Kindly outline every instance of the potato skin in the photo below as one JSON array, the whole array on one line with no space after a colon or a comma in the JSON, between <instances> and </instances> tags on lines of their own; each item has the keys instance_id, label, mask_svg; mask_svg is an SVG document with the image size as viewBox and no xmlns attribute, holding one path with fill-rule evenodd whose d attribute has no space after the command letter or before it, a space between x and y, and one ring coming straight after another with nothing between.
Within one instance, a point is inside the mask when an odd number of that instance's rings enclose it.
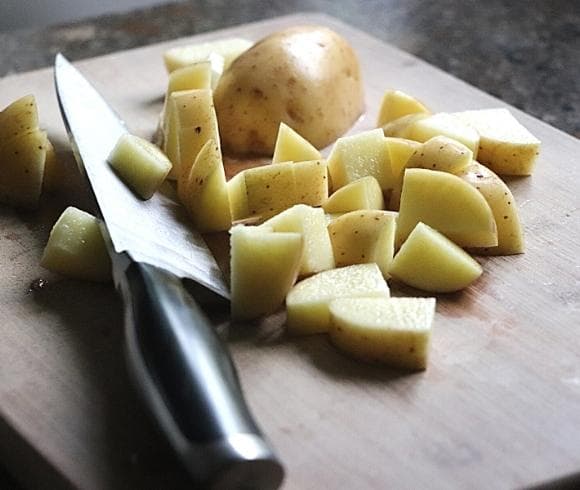
<instances>
[{"instance_id":1,"label":"potato skin","mask_svg":"<svg viewBox=\"0 0 580 490\"><path fill-rule=\"evenodd\" d=\"M329 145L352 125L364 110L364 97L359 62L353 49L344 39L330 29L316 26L301 26L285 30L266 37L236 59L222 76L214 94L214 99L223 148L229 153L242 154L272 155L280 122L284 122L319 149Z\"/></svg>"}]
</instances>

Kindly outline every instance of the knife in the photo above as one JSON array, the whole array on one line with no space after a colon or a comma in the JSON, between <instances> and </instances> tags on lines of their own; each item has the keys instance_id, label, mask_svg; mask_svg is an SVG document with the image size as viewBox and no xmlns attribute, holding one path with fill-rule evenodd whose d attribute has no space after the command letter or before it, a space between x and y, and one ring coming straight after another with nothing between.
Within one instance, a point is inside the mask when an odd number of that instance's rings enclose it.
<instances>
[{"instance_id":1,"label":"knife","mask_svg":"<svg viewBox=\"0 0 580 490\"><path fill-rule=\"evenodd\" d=\"M241 488L264 489L278 488L283 480L283 468L268 442L257 426L244 400L236 371L228 352L194 298L184 290L182 279L188 278L225 298L229 298L229 291L215 260L200 234L178 221L180 208L172 199L159 192L147 201L140 200L120 181L107 162L107 158L120 136L128 131L126 126L95 89L61 53L55 59L55 86L62 117L80 170L88 179L104 224L103 229L112 260L114 283L124 302L126 351L129 371L171 444L196 482L208 488L231 489Z\"/></svg>"}]
</instances>

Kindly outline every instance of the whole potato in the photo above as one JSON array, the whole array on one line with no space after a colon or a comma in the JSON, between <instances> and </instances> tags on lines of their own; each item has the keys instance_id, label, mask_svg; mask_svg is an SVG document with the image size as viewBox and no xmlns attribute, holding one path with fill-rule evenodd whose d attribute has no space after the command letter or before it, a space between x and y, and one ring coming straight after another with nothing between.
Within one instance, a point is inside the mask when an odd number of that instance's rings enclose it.
<instances>
[{"instance_id":1,"label":"whole potato","mask_svg":"<svg viewBox=\"0 0 580 490\"><path fill-rule=\"evenodd\" d=\"M300 26L281 31L265 38L237 58L222 76L214 93L214 99L222 143L225 150L235 154L249 154L272 155L280 122L284 122L320 149L331 143L348 129L362 113L364 108L364 95L358 59L347 41L328 28L313 26Z\"/></svg>"}]
</instances>

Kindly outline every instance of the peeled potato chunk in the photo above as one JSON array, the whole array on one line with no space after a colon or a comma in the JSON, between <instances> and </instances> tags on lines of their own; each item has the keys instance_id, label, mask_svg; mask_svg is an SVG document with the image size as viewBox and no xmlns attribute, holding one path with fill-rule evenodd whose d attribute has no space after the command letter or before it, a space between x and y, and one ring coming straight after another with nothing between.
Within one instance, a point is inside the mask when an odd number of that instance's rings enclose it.
<instances>
[{"instance_id":1,"label":"peeled potato chunk","mask_svg":"<svg viewBox=\"0 0 580 490\"><path fill-rule=\"evenodd\" d=\"M179 68L170 73L168 83L167 96L174 92L186 90L201 89L211 89L211 75L212 77L211 64L209 61L204 61Z\"/></svg>"},{"instance_id":2,"label":"peeled potato chunk","mask_svg":"<svg viewBox=\"0 0 580 490\"><path fill-rule=\"evenodd\" d=\"M299 276L306 276L326 270L334 268L335 263L324 212L322 209L299 204L288 209L266 221L262 226L272 228L274 232L300 232L304 240L304 249Z\"/></svg>"},{"instance_id":3,"label":"peeled potato chunk","mask_svg":"<svg viewBox=\"0 0 580 490\"><path fill-rule=\"evenodd\" d=\"M181 198L191 218L195 228L200 232L205 233L229 230L232 222L228 188L226 184L225 174L220 151L214 140L210 139L202 148L197 156L181 189Z\"/></svg>"},{"instance_id":4,"label":"peeled potato chunk","mask_svg":"<svg viewBox=\"0 0 580 490\"><path fill-rule=\"evenodd\" d=\"M430 114L430 111L420 101L400 90L387 90L382 99L377 122L377 126L380 127L390 122L406 115L419 113Z\"/></svg>"},{"instance_id":5,"label":"peeled potato chunk","mask_svg":"<svg viewBox=\"0 0 580 490\"><path fill-rule=\"evenodd\" d=\"M103 282L111 280L111 262L101 231L98 220L90 214L73 207L68 207L59 218L53 227L41 260L41 265L47 269L69 277L93 281Z\"/></svg>"},{"instance_id":6,"label":"peeled potato chunk","mask_svg":"<svg viewBox=\"0 0 580 490\"><path fill-rule=\"evenodd\" d=\"M496 222L498 238L498 245L494 247L475 248L469 250L476 255L507 255L523 253L525 248L523 231L519 217L516 201L509 188L498 176L485 166L474 161L457 175L478 190L483 196L491 208Z\"/></svg>"},{"instance_id":7,"label":"peeled potato chunk","mask_svg":"<svg viewBox=\"0 0 580 490\"><path fill-rule=\"evenodd\" d=\"M406 166L408 161L413 154L421 147L421 143L403 138L393 137L387 137L385 138L389 152L390 157L391 171L396 183L400 180L402 180L403 171Z\"/></svg>"},{"instance_id":8,"label":"peeled potato chunk","mask_svg":"<svg viewBox=\"0 0 580 490\"><path fill-rule=\"evenodd\" d=\"M483 196L473 187L457 176L444 172L422 169L406 169L404 177L399 214L397 221L396 244L400 245L420 221L436 229L462 247L488 247L497 245L497 230L495 220L491 209Z\"/></svg>"},{"instance_id":9,"label":"peeled potato chunk","mask_svg":"<svg viewBox=\"0 0 580 490\"><path fill-rule=\"evenodd\" d=\"M388 286L377 265L373 263L344 267L321 272L296 284L290 291L286 297L287 319L287 328L290 333L300 335L327 332L330 325L329 303L334 299L341 298L374 297L389 297L390 293Z\"/></svg>"},{"instance_id":10,"label":"peeled potato chunk","mask_svg":"<svg viewBox=\"0 0 580 490\"><path fill-rule=\"evenodd\" d=\"M424 370L427 366L432 326L436 303L434 298L398 298L350 298L333 300L330 304L331 326L328 334L333 344L341 350L355 358L366 362L386 364L394 367L413 370Z\"/></svg>"},{"instance_id":11,"label":"peeled potato chunk","mask_svg":"<svg viewBox=\"0 0 580 490\"><path fill-rule=\"evenodd\" d=\"M328 225L328 230L337 267L354 264L371 263L376 263L385 278L389 277L389 267L393 257L397 213L378 210L360 210L347 213L331 221Z\"/></svg>"},{"instance_id":12,"label":"peeled potato chunk","mask_svg":"<svg viewBox=\"0 0 580 490\"><path fill-rule=\"evenodd\" d=\"M163 57L167 71L170 73L179 68L195 63L209 60L212 54L216 54L222 56L224 60L224 69L228 68L231 63L242 53L252 46L252 42L242 38L228 38L226 39L197 44L182 46L171 48L164 53Z\"/></svg>"},{"instance_id":13,"label":"peeled potato chunk","mask_svg":"<svg viewBox=\"0 0 580 490\"><path fill-rule=\"evenodd\" d=\"M471 163L473 156L473 152L463 144L453 139L443 136L436 136L421 144L417 143L417 146L404 164L404 168L421 168L444 171L455 174ZM398 210L400 205L400 199L403 181L403 174L401 171L391 194L389 205L390 209Z\"/></svg>"},{"instance_id":14,"label":"peeled potato chunk","mask_svg":"<svg viewBox=\"0 0 580 490\"><path fill-rule=\"evenodd\" d=\"M321 153L310 143L304 138L291 128L281 121L279 128L273 155L272 163L288 162L293 161L300 161L321 160Z\"/></svg>"},{"instance_id":15,"label":"peeled potato chunk","mask_svg":"<svg viewBox=\"0 0 580 490\"><path fill-rule=\"evenodd\" d=\"M250 319L273 313L283 304L286 295L296 280L301 263L303 248L303 240L300 233L289 233L273 232L271 228L248 227L239 225L232 228L230 232L231 256L231 309L232 317L239 320Z\"/></svg>"},{"instance_id":16,"label":"peeled potato chunk","mask_svg":"<svg viewBox=\"0 0 580 490\"><path fill-rule=\"evenodd\" d=\"M172 166L171 162L159 148L143 138L127 133L121 136L108 158L109 163L123 181L143 199L149 199L163 182L168 174Z\"/></svg>"},{"instance_id":17,"label":"peeled potato chunk","mask_svg":"<svg viewBox=\"0 0 580 490\"><path fill-rule=\"evenodd\" d=\"M226 183L227 187L232 221L240 220L248 217L249 215L247 193L245 181L245 174L241 172L237 174Z\"/></svg>"},{"instance_id":18,"label":"peeled potato chunk","mask_svg":"<svg viewBox=\"0 0 580 490\"><path fill-rule=\"evenodd\" d=\"M472 257L445 236L423 223L418 223L393 259L389 270L392 276L405 283L416 288L431 292L440 293L453 292L467 287L482 274L482 268Z\"/></svg>"},{"instance_id":19,"label":"peeled potato chunk","mask_svg":"<svg viewBox=\"0 0 580 490\"><path fill-rule=\"evenodd\" d=\"M380 210L385 208L383 193L375 177L367 176L350 183L334 192L322 206L326 213L342 213L362 209L378 209Z\"/></svg>"},{"instance_id":20,"label":"peeled potato chunk","mask_svg":"<svg viewBox=\"0 0 580 490\"><path fill-rule=\"evenodd\" d=\"M469 148L476 158L480 140L479 133L469 125L453 114L445 113L438 113L433 115L419 114L411 114L395 120L383 126L384 136L389 136L405 138L421 142L425 142L436 136L446 136L463 144Z\"/></svg>"},{"instance_id":21,"label":"peeled potato chunk","mask_svg":"<svg viewBox=\"0 0 580 490\"><path fill-rule=\"evenodd\" d=\"M390 137L415 140L412 135L414 124L419 121L428 117L429 115L425 113L416 113L414 114L410 114L400 117L385 124L382 127L383 132L386 137Z\"/></svg>"},{"instance_id":22,"label":"peeled potato chunk","mask_svg":"<svg viewBox=\"0 0 580 490\"><path fill-rule=\"evenodd\" d=\"M391 169L387 142L381 129L375 129L350 136L339 138L334 145L328 160L328 167L332 182L332 186L335 191L342 187L363 177L372 176L376 178L381 188L385 190L392 188L393 179Z\"/></svg>"},{"instance_id":23,"label":"peeled potato chunk","mask_svg":"<svg viewBox=\"0 0 580 490\"><path fill-rule=\"evenodd\" d=\"M475 110L456 113L454 115L477 131L480 136L479 151L477 155L478 161L487 166L496 173L502 175L531 175L540 150L540 141L535 137L505 108L495 109Z\"/></svg>"}]
</instances>

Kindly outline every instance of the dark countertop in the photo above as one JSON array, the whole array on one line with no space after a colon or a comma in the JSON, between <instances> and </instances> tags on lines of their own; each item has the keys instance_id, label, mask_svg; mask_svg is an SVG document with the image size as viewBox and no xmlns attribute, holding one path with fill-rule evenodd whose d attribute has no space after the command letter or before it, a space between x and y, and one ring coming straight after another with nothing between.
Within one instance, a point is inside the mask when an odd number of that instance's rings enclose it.
<instances>
[{"instance_id":1,"label":"dark countertop","mask_svg":"<svg viewBox=\"0 0 580 490\"><path fill-rule=\"evenodd\" d=\"M272 17L302 11L318 11L327 13L417 56L501 99L577 137L580 133L580 10L577 2L566 0L464 0L368 0L364 2L349 0L334 2L327 0L248 0L233 8L230 0L211 0L206 2L181 2L125 14L101 17L60 26L0 33L0 76L50 66L57 51L62 51L74 60ZM0 488L16 488L0 467Z\"/></svg>"}]
</instances>

